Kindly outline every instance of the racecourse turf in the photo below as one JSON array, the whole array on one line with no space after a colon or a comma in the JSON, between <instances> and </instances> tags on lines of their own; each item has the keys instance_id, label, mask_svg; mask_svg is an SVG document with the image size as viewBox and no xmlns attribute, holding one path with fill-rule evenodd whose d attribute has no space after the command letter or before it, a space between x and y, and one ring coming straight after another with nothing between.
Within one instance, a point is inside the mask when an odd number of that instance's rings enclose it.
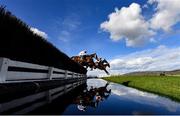
<instances>
[{"instance_id":1,"label":"racecourse turf","mask_svg":"<svg viewBox=\"0 0 180 116\"><path fill-rule=\"evenodd\" d=\"M121 84L126 86L136 88L145 91L158 94L159 95L165 96L177 101L180 101L180 76L113 76L109 77L105 77L102 79L109 81Z\"/></svg>"}]
</instances>

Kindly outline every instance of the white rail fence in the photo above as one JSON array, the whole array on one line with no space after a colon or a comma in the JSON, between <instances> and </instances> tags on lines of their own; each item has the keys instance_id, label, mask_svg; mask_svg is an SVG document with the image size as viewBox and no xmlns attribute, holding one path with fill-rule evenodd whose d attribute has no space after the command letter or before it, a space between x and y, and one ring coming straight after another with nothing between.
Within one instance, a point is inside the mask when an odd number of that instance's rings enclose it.
<instances>
[{"instance_id":1,"label":"white rail fence","mask_svg":"<svg viewBox=\"0 0 180 116\"><path fill-rule=\"evenodd\" d=\"M66 93L67 93L72 90L76 87L84 83L82 82L84 81L80 81L78 82L74 82L76 83L69 84L52 89L31 95L20 98L19 98L12 100L11 100L7 102L0 103L0 113L10 110L14 108L20 107L21 105L21 109L17 109L20 111L15 111L14 114L24 114L32 111L37 108L49 103L50 103L57 98L62 95ZM24 104L29 104L27 103L33 103L30 105L26 105ZM45 98L47 99L42 99ZM26 106L23 106L24 105Z\"/></svg>"},{"instance_id":2,"label":"white rail fence","mask_svg":"<svg viewBox=\"0 0 180 116\"><path fill-rule=\"evenodd\" d=\"M0 58L0 83L7 83L20 82L37 81L48 80L52 80L74 78L86 77L86 75L85 74L81 74L73 72L66 70L64 70L52 67L40 65L29 63L22 62L18 61L14 61L7 58Z\"/></svg>"}]
</instances>

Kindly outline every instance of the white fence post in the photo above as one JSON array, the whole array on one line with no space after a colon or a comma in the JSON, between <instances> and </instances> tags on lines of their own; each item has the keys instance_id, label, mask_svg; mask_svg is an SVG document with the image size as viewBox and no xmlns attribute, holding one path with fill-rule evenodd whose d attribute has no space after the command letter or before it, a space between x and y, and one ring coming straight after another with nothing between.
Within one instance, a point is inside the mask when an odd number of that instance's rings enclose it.
<instances>
[{"instance_id":1,"label":"white fence post","mask_svg":"<svg viewBox=\"0 0 180 116\"><path fill-rule=\"evenodd\" d=\"M74 72L72 72L72 78L74 78Z\"/></svg>"},{"instance_id":2,"label":"white fence post","mask_svg":"<svg viewBox=\"0 0 180 116\"><path fill-rule=\"evenodd\" d=\"M52 80L53 68L54 67L49 67L48 74L48 79L51 80Z\"/></svg>"},{"instance_id":3,"label":"white fence post","mask_svg":"<svg viewBox=\"0 0 180 116\"><path fill-rule=\"evenodd\" d=\"M47 99L46 97L47 100L47 103L51 103L52 101L51 94L51 90L50 90L46 92L47 96L46 95Z\"/></svg>"},{"instance_id":4,"label":"white fence post","mask_svg":"<svg viewBox=\"0 0 180 116\"><path fill-rule=\"evenodd\" d=\"M68 73L66 69L65 72L65 79L67 79L68 74L66 73Z\"/></svg>"},{"instance_id":5,"label":"white fence post","mask_svg":"<svg viewBox=\"0 0 180 116\"><path fill-rule=\"evenodd\" d=\"M6 82L6 78L8 69L8 59L6 58L0 58L0 83L5 83Z\"/></svg>"}]
</instances>

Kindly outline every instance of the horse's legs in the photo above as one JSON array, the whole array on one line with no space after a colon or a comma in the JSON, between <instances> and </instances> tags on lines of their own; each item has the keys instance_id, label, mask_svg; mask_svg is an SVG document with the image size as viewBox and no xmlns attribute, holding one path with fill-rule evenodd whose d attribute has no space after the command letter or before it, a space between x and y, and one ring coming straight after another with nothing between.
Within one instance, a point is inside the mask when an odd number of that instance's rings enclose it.
<instances>
[{"instance_id":1,"label":"horse's legs","mask_svg":"<svg viewBox=\"0 0 180 116\"><path fill-rule=\"evenodd\" d=\"M96 66L94 66L94 69L96 69Z\"/></svg>"},{"instance_id":2,"label":"horse's legs","mask_svg":"<svg viewBox=\"0 0 180 116\"><path fill-rule=\"evenodd\" d=\"M94 64L93 63L92 68L96 69L96 64Z\"/></svg>"},{"instance_id":3,"label":"horse's legs","mask_svg":"<svg viewBox=\"0 0 180 116\"><path fill-rule=\"evenodd\" d=\"M105 69L104 70L109 76L109 72Z\"/></svg>"},{"instance_id":4,"label":"horse's legs","mask_svg":"<svg viewBox=\"0 0 180 116\"><path fill-rule=\"evenodd\" d=\"M91 72L93 70L93 66L91 65L90 64Z\"/></svg>"}]
</instances>

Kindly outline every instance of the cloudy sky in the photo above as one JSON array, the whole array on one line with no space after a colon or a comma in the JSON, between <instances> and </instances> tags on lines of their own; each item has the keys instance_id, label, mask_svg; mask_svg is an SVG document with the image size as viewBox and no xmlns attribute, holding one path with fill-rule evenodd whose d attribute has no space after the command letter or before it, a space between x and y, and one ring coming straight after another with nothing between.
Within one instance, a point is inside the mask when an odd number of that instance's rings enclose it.
<instances>
[{"instance_id":1,"label":"cloudy sky","mask_svg":"<svg viewBox=\"0 0 180 116\"><path fill-rule=\"evenodd\" d=\"M0 4L3 5L15 15L28 24L34 32L44 37L69 56L77 55L82 50L86 49L90 54L95 52L100 56L105 58L110 62L111 66L109 70L111 74L119 74L136 71L153 70L169 70L180 69L180 0L1 0ZM94 75L104 75L104 71L91 71L87 74Z\"/></svg>"}]
</instances>

